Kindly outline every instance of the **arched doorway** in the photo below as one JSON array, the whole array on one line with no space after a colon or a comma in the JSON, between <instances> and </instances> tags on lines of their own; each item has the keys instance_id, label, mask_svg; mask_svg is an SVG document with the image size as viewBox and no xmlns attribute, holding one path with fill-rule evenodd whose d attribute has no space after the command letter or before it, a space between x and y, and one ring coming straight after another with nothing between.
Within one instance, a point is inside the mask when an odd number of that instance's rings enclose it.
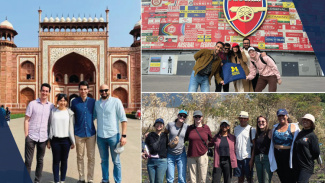
<instances>
[{"instance_id":1,"label":"arched doorway","mask_svg":"<svg viewBox=\"0 0 325 183\"><path fill-rule=\"evenodd\" d=\"M51 80L54 88L59 88L61 93L65 93L70 96L80 89L78 88L79 82L87 79L89 84L90 90L90 94L95 97L96 87L96 78L91 77L96 75L96 69L94 64L87 58L77 53L73 52L68 54L61 58L54 64L51 77L53 77ZM69 104L71 103L71 98L69 96Z\"/></svg>"},{"instance_id":2,"label":"arched doorway","mask_svg":"<svg viewBox=\"0 0 325 183\"><path fill-rule=\"evenodd\" d=\"M35 78L35 68L33 63L29 61L26 61L21 64L20 75L20 80L23 81L34 80Z\"/></svg>"},{"instance_id":3,"label":"arched doorway","mask_svg":"<svg viewBox=\"0 0 325 183\"><path fill-rule=\"evenodd\" d=\"M127 80L128 76L127 75L127 64L124 62L120 60L118 61L116 61L113 65L113 77L112 77L114 81L118 81Z\"/></svg>"},{"instance_id":4,"label":"arched doorway","mask_svg":"<svg viewBox=\"0 0 325 183\"><path fill-rule=\"evenodd\" d=\"M27 107L29 103L30 102L35 99L35 95L34 91L30 88L24 88L20 93L20 104L27 105L24 107Z\"/></svg>"},{"instance_id":5,"label":"arched doorway","mask_svg":"<svg viewBox=\"0 0 325 183\"><path fill-rule=\"evenodd\" d=\"M123 88L120 87L118 88L113 91L113 95L111 96L119 98L122 102L124 108L128 108L128 92Z\"/></svg>"}]
</instances>

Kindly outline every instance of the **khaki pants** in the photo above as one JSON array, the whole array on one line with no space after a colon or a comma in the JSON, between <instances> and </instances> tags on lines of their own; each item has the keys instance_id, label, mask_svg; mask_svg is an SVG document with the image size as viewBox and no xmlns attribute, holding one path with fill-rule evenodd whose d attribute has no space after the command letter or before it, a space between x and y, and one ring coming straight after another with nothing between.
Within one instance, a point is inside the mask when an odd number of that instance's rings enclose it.
<instances>
[{"instance_id":1,"label":"khaki pants","mask_svg":"<svg viewBox=\"0 0 325 183\"><path fill-rule=\"evenodd\" d=\"M94 170L95 158L95 151L96 139L96 135L94 135L90 137L81 137L75 136L76 144L77 159L77 163L79 175L79 180L85 180L84 167L84 158L85 146L87 150L88 165L87 176L87 180L89 181L93 181Z\"/></svg>"},{"instance_id":2,"label":"khaki pants","mask_svg":"<svg viewBox=\"0 0 325 183\"><path fill-rule=\"evenodd\" d=\"M208 168L208 157L206 152L205 154L199 157L188 157L187 159L187 163L189 170L189 172L191 183L205 183L206 181L207 172Z\"/></svg>"}]
</instances>

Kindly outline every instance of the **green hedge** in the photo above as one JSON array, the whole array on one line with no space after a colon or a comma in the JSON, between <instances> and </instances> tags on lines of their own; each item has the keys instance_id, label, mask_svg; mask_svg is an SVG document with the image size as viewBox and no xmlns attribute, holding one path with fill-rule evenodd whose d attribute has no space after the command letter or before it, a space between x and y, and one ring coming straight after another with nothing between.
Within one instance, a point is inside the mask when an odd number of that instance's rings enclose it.
<instances>
[{"instance_id":1,"label":"green hedge","mask_svg":"<svg viewBox=\"0 0 325 183\"><path fill-rule=\"evenodd\" d=\"M24 113L21 113L17 114L12 114L10 115L10 119L22 118L26 116L25 115Z\"/></svg>"}]
</instances>

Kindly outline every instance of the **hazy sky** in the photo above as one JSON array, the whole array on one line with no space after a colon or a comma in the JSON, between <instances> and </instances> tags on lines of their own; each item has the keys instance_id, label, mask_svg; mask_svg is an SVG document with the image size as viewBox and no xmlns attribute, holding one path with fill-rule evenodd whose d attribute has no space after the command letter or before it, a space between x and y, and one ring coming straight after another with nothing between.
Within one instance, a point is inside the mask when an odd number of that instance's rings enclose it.
<instances>
[{"instance_id":1,"label":"hazy sky","mask_svg":"<svg viewBox=\"0 0 325 183\"><path fill-rule=\"evenodd\" d=\"M105 10L107 6L110 11L109 14L109 47L129 47L133 42L133 37L129 33L140 19L140 0L10 0L1 0L0 7L1 8L0 15L0 23L4 21L7 17L9 22L11 22L14 28L18 33L14 40L17 47L38 47L38 24L39 26L38 12L39 6L42 11L42 21L46 14L48 18L52 15L54 19L57 15L61 19L62 13L65 18L69 15L70 19L74 13L74 18L78 18L78 14L82 19L86 14L86 18L90 16L99 18L101 14L106 22L106 15Z\"/></svg>"}]
</instances>

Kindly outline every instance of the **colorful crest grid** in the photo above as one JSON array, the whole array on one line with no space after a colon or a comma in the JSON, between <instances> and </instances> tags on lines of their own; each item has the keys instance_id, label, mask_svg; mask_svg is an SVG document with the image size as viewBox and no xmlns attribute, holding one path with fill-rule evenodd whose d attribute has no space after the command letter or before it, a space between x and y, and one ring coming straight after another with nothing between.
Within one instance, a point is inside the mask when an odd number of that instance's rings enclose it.
<instances>
[{"instance_id":1,"label":"colorful crest grid","mask_svg":"<svg viewBox=\"0 0 325 183\"><path fill-rule=\"evenodd\" d=\"M223 0L162 0L153 2L153 0L142 0L142 31L141 36L143 49L194 49L213 48L216 42L219 41L232 43L236 42L242 46L243 36L237 33L227 21L224 14L223 4ZM265 20L260 26L254 26L251 32L254 32L247 37L251 40L251 45L263 50L300 51L314 51L310 43L294 4L291 0L260 0L267 3L267 12ZM259 12L254 15L259 21L263 21L258 17L264 12Z\"/></svg>"}]
</instances>

